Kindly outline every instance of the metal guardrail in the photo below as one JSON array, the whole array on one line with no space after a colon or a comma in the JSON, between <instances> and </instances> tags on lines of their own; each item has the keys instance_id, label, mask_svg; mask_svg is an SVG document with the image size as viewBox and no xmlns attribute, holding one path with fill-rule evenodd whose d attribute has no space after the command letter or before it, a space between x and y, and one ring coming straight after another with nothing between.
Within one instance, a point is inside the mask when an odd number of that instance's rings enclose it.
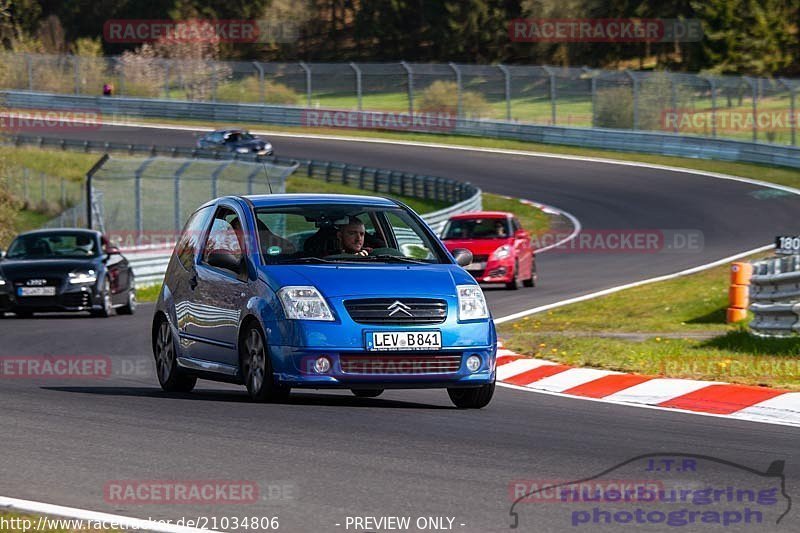
<instances>
[{"instance_id":1,"label":"metal guardrail","mask_svg":"<svg viewBox=\"0 0 800 533\"><path fill-rule=\"evenodd\" d=\"M664 155L762 164L800 168L800 148L765 143L683 136L678 134L595 128L548 126L505 121L479 120L460 118L452 120L452 128L445 131L440 127L431 128L422 123L411 121L404 131L452 134L524 141ZM296 126L308 126L308 110L297 107L249 104L217 103L131 98L110 98L51 94L17 91L0 91L0 100L9 108L49 109L56 110L93 109L105 116L104 121L123 120L130 117L188 119L222 122L239 122ZM370 117L372 112L349 112L357 117Z\"/></svg>"},{"instance_id":2,"label":"metal guardrail","mask_svg":"<svg viewBox=\"0 0 800 533\"><path fill-rule=\"evenodd\" d=\"M769 259L753 263L754 268L750 283L750 309L755 315L754 319L750 324L750 328L755 334L763 336L789 336L800 332L800 256L794 255L785 257Z\"/></svg>"}]
</instances>

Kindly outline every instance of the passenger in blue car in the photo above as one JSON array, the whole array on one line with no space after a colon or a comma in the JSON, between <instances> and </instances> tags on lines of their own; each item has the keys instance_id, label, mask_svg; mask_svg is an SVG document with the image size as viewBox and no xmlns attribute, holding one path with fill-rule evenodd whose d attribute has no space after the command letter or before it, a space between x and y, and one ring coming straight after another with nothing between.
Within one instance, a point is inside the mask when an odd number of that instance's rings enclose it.
<instances>
[{"instance_id":1,"label":"passenger in blue car","mask_svg":"<svg viewBox=\"0 0 800 533\"><path fill-rule=\"evenodd\" d=\"M365 224L357 217L350 217L347 225L339 225L337 233L337 237L340 243L341 253L346 254L350 254L362 256L367 256L373 250L368 247L364 247L365 233Z\"/></svg>"}]
</instances>

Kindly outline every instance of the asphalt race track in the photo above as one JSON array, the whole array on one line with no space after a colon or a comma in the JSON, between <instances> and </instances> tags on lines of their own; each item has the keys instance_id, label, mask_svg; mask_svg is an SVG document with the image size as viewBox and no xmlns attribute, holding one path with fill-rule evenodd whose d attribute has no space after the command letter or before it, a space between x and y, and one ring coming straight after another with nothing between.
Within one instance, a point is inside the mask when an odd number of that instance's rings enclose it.
<instances>
[{"instance_id":1,"label":"asphalt race track","mask_svg":"<svg viewBox=\"0 0 800 533\"><path fill-rule=\"evenodd\" d=\"M281 531L346 531L347 516L454 517L453 530L469 532L500 531L509 529L510 485L514 480L575 480L597 473L635 456L654 452L704 454L763 471L774 460L785 460L786 491L791 496L800 479L798 432L793 428L607 404L499 388L491 405L480 412L453 409L444 391L395 391L372 400L356 399L345 393L298 393L282 405L251 405L241 388L203 382L191 395L166 395L157 387L149 345L150 306L144 305L136 316L105 319L54 317L0 320L0 356L91 355L111 358L113 373L92 380L0 379L0 423L3 428L0 495L146 518L279 516ZM486 291L496 317L578 295L703 264L769 243L777 233L795 233L800 198L788 195L756 195L761 187L678 172L578 161L327 140L274 137L275 152L285 156L341 161L450 177L474 183L486 191L540 201L571 212L587 231L690 230L703 236L701 249L640 253L546 253L539 256L540 287L515 291ZM109 501L107 488L120 480L247 480L259 484L261 497L256 503L206 505ZM83 131L75 137L170 145L193 145L193 134L153 129L113 128L94 132ZM520 531L577 531L562 515L531 503L520 508ZM797 530L800 519L796 505L778 525L767 520L757 530ZM735 474L720 474L723 482L734 483Z\"/></svg>"}]
</instances>

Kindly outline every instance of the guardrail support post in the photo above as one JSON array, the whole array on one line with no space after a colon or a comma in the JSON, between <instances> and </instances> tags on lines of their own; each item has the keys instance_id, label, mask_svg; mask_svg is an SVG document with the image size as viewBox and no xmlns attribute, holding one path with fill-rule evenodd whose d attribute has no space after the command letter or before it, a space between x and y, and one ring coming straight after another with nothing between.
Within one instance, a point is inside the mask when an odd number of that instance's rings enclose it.
<instances>
[{"instance_id":1,"label":"guardrail support post","mask_svg":"<svg viewBox=\"0 0 800 533\"><path fill-rule=\"evenodd\" d=\"M590 87L591 101L591 126L596 128L596 116L595 112L596 106L596 90L597 86L596 81L596 77L593 71L589 67L585 66L581 68L585 75L589 76Z\"/></svg>"},{"instance_id":2,"label":"guardrail support post","mask_svg":"<svg viewBox=\"0 0 800 533\"><path fill-rule=\"evenodd\" d=\"M305 74L306 84L306 94L307 106L309 109L312 105L312 72L310 68L306 63L301 61L299 63L300 67L304 70Z\"/></svg>"},{"instance_id":3,"label":"guardrail support post","mask_svg":"<svg viewBox=\"0 0 800 533\"><path fill-rule=\"evenodd\" d=\"M457 118L462 118L463 114L463 107L462 84L462 77L461 72L458 66L453 62L449 62L448 64L454 72L455 74L457 89Z\"/></svg>"},{"instance_id":4,"label":"guardrail support post","mask_svg":"<svg viewBox=\"0 0 800 533\"><path fill-rule=\"evenodd\" d=\"M164 67L164 97L169 99L169 79L170 71L169 64L168 60L162 60Z\"/></svg>"},{"instance_id":5,"label":"guardrail support post","mask_svg":"<svg viewBox=\"0 0 800 533\"><path fill-rule=\"evenodd\" d=\"M349 65L353 70L355 74L356 87L357 99L357 107L358 111L362 111L362 73L360 69L354 62L350 62Z\"/></svg>"},{"instance_id":6,"label":"guardrail support post","mask_svg":"<svg viewBox=\"0 0 800 533\"><path fill-rule=\"evenodd\" d=\"M555 73L550 67L546 66L542 66L542 67L548 75L549 79L549 89L551 108L551 124L555 126L557 122L557 115L556 102L557 98L556 85L556 80Z\"/></svg>"},{"instance_id":7,"label":"guardrail support post","mask_svg":"<svg viewBox=\"0 0 800 533\"><path fill-rule=\"evenodd\" d=\"M496 66L503 72L504 78L505 91L506 113L506 120L511 121L511 74L509 69L505 65L499 64Z\"/></svg>"},{"instance_id":8,"label":"guardrail support post","mask_svg":"<svg viewBox=\"0 0 800 533\"><path fill-rule=\"evenodd\" d=\"M256 61L252 63L258 74L259 80L259 99L261 103L265 103L266 100L265 95L265 84L264 71L260 64Z\"/></svg>"},{"instance_id":9,"label":"guardrail support post","mask_svg":"<svg viewBox=\"0 0 800 533\"><path fill-rule=\"evenodd\" d=\"M235 160L229 160L220 164L212 173L211 177L211 181L212 189L211 188L212 195L211 199L218 198L218 181L219 175Z\"/></svg>"},{"instance_id":10,"label":"guardrail support post","mask_svg":"<svg viewBox=\"0 0 800 533\"><path fill-rule=\"evenodd\" d=\"M401 64L407 73L407 82L409 113L409 115L413 115L414 111L414 87L413 72L409 64L404 61L401 61Z\"/></svg>"}]
</instances>

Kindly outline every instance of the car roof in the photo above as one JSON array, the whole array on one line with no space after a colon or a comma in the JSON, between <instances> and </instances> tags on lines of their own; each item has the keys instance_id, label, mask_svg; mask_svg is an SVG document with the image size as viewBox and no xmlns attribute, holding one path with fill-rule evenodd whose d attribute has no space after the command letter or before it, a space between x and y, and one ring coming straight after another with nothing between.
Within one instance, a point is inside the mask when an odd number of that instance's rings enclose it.
<instances>
[{"instance_id":1,"label":"car roof","mask_svg":"<svg viewBox=\"0 0 800 533\"><path fill-rule=\"evenodd\" d=\"M309 205L318 204L322 203L327 204L350 205L355 204L373 207L397 207L398 204L391 199L380 197L361 195L333 194L309 193L280 193L282 194L259 195L254 195L244 196L245 199L252 203L254 207L266 207L292 205L302 204Z\"/></svg>"},{"instance_id":2,"label":"car roof","mask_svg":"<svg viewBox=\"0 0 800 533\"><path fill-rule=\"evenodd\" d=\"M454 215L449 218L454 219L466 219L489 218L499 218L514 217L513 213L508 212L496 211L481 211L477 212L471 212Z\"/></svg>"},{"instance_id":3,"label":"car roof","mask_svg":"<svg viewBox=\"0 0 800 533\"><path fill-rule=\"evenodd\" d=\"M77 233L81 233L98 237L102 235L99 231L82 228L44 228L42 229L33 230L21 233L17 236L24 236L41 234L64 233L68 233L72 234Z\"/></svg>"},{"instance_id":4,"label":"car roof","mask_svg":"<svg viewBox=\"0 0 800 533\"><path fill-rule=\"evenodd\" d=\"M224 128L226 129L221 129L215 130L209 133L223 133L221 134L230 133L242 133L249 132L248 130L240 128Z\"/></svg>"}]
</instances>

